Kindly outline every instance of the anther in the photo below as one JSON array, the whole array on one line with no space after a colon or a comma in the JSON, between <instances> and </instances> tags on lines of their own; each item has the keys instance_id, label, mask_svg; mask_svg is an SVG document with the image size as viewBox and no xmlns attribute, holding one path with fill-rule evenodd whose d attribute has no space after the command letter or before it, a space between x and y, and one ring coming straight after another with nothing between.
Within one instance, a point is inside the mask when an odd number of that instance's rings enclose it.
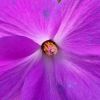
<instances>
[{"instance_id":1,"label":"anther","mask_svg":"<svg viewBox=\"0 0 100 100\"><path fill-rule=\"evenodd\" d=\"M51 40L48 40L44 42L43 43L41 46L41 48L43 52L44 53L49 56L56 55L58 51L58 47L55 42Z\"/></svg>"}]
</instances>

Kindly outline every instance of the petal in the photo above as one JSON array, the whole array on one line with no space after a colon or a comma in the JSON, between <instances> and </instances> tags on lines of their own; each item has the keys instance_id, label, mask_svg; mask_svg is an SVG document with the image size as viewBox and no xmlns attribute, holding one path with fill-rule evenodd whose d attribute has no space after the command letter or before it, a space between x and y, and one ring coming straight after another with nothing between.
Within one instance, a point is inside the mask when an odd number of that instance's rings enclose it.
<instances>
[{"instance_id":1,"label":"petal","mask_svg":"<svg viewBox=\"0 0 100 100\"><path fill-rule=\"evenodd\" d=\"M9 60L7 61L11 60L15 60L23 58L28 56L35 52L39 47L39 45L34 42L30 39L22 36L5 36L7 37L0 38L0 62L4 60L6 61Z\"/></svg>"},{"instance_id":2,"label":"petal","mask_svg":"<svg viewBox=\"0 0 100 100\"><path fill-rule=\"evenodd\" d=\"M34 64L35 59L38 59L36 58L41 56L41 52L42 51L38 50L32 54L31 55L21 59L13 60L8 61L10 60L8 60L0 61L0 75L6 71L16 67L19 66L19 65L24 63L25 62L29 61L34 58L33 62Z\"/></svg>"},{"instance_id":3,"label":"petal","mask_svg":"<svg viewBox=\"0 0 100 100\"><path fill-rule=\"evenodd\" d=\"M14 100L14 98L20 98L20 94L24 81L26 76L37 61L38 61L39 57L39 52L36 52L36 53L29 57L26 58L28 59L23 59L23 61L20 61L14 65L12 65L16 67L10 68L10 69L3 72L2 75L0 72L0 99L3 100Z\"/></svg>"},{"instance_id":4,"label":"petal","mask_svg":"<svg viewBox=\"0 0 100 100\"><path fill-rule=\"evenodd\" d=\"M0 91L1 89L0 94L0 98L1 100L5 100L5 99L9 100L9 98L12 98L10 97L18 95L23 82L23 77L22 79L23 75L23 74L25 70L25 68L22 68L23 64L21 65L20 65L15 68L11 69L7 71L1 75L0 76Z\"/></svg>"},{"instance_id":5,"label":"petal","mask_svg":"<svg viewBox=\"0 0 100 100\"><path fill-rule=\"evenodd\" d=\"M57 82L58 82L63 94L64 95L66 96L63 96L67 98L64 100L76 100L74 99L79 100L99 100L100 96L100 86L99 88L100 82L100 76L99 78L93 74L82 68L81 69L81 64L79 65L74 63L74 62L66 60L66 58L62 58L62 60L57 59L55 60L56 72L56 76Z\"/></svg>"},{"instance_id":6,"label":"petal","mask_svg":"<svg viewBox=\"0 0 100 100\"><path fill-rule=\"evenodd\" d=\"M66 9L66 5L65 4L66 0L62 0L62 2L60 3L57 2L57 0L37 0L18 0L0 0L0 26L1 34L0 36L11 35L11 34L20 35L26 36L32 39L38 43L40 44L46 39L48 39L53 36L52 35L56 34L57 31L62 19Z\"/></svg>"},{"instance_id":7,"label":"petal","mask_svg":"<svg viewBox=\"0 0 100 100\"><path fill-rule=\"evenodd\" d=\"M22 100L28 100L26 99L31 100L53 100L58 99L56 100L61 100L60 96L59 98L59 93L58 93L56 85L56 81L53 75L54 75L52 68L53 68L52 63L52 61L50 59L46 58L45 57L43 61L43 57L42 60L41 60L37 63L35 68L33 68L33 69L29 75L27 76L25 81L24 84L22 92ZM47 65L48 63L48 67Z\"/></svg>"},{"instance_id":8,"label":"petal","mask_svg":"<svg viewBox=\"0 0 100 100\"><path fill-rule=\"evenodd\" d=\"M21 93L21 99L24 100L29 100L36 99L37 95L39 95L39 93L38 93L40 90L40 88L42 80L43 69L41 64L40 61L38 65L37 63L34 67L34 69L33 67L31 72L30 70L30 72L25 79L25 80Z\"/></svg>"},{"instance_id":9,"label":"petal","mask_svg":"<svg viewBox=\"0 0 100 100\"><path fill-rule=\"evenodd\" d=\"M94 35L99 35L100 29L100 12L99 14L100 8L100 3L98 3L98 0L79 0L75 1L73 0L69 0L69 3L71 2L72 5L69 4L69 10L65 12L67 13L66 14L64 18L63 19L62 24L61 24L57 34L55 37L55 41L59 42L60 43L64 41L64 40L68 40L70 39L75 40L72 42L76 42L79 43L81 39L80 38L84 39L82 40L86 40L88 39L84 37L86 36L87 34L88 38ZM76 39L77 37L78 41Z\"/></svg>"},{"instance_id":10,"label":"petal","mask_svg":"<svg viewBox=\"0 0 100 100\"><path fill-rule=\"evenodd\" d=\"M76 64L81 68L85 70L90 73L96 77L100 78L100 60L99 62L100 57L99 56L87 55L85 56L72 54L70 60L71 58L71 62L72 61ZM80 58L81 58L81 59L80 60Z\"/></svg>"},{"instance_id":11,"label":"petal","mask_svg":"<svg viewBox=\"0 0 100 100\"><path fill-rule=\"evenodd\" d=\"M94 18L93 19L93 20L83 27L78 29L70 34L68 37L64 38L60 46L62 46L60 47L64 49L62 50L65 50L69 52L75 53L77 54L86 56L87 55L100 56L100 33L99 35L100 31L100 14L96 14L98 17ZM94 17L95 15L95 14L93 15ZM90 18L89 21L91 18L90 16Z\"/></svg>"}]
</instances>

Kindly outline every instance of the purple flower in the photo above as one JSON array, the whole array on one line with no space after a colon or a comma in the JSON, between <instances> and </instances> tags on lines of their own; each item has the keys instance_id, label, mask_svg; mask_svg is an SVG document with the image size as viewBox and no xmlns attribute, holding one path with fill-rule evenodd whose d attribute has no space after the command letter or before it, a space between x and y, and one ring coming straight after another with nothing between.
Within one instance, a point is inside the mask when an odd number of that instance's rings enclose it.
<instances>
[{"instance_id":1,"label":"purple flower","mask_svg":"<svg viewBox=\"0 0 100 100\"><path fill-rule=\"evenodd\" d=\"M100 1L98 0L0 0L0 100L100 100Z\"/></svg>"}]
</instances>

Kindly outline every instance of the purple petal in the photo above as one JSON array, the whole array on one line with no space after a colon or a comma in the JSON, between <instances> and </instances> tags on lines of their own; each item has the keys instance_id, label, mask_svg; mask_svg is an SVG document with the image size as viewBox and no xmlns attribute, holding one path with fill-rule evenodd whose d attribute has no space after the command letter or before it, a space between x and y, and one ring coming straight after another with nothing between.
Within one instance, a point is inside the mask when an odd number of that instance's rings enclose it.
<instances>
[{"instance_id":1,"label":"purple petal","mask_svg":"<svg viewBox=\"0 0 100 100\"><path fill-rule=\"evenodd\" d=\"M58 59L57 61L57 58L55 62L56 70L56 77L57 81L60 85L63 95L65 95L64 97L69 100L76 100L74 99L79 100L99 100L100 98L100 86L99 88L100 82L100 78L99 80L100 76L99 78L86 70L85 70L82 68L79 67L83 64L82 63L79 65L74 63L70 61L68 61L65 59L60 60ZM62 100L64 100L63 98Z\"/></svg>"},{"instance_id":2,"label":"purple petal","mask_svg":"<svg viewBox=\"0 0 100 100\"><path fill-rule=\"evenodd\" d=\"M28 100L26 99L31 100L53 100L58 99L56 100L61 100L59 96L59 94L57 90L56 84L55 75L53 78L54 73L52 72L53 70L52 71L53 66L50 65L52 65L52 61L51 63L49 58L49 61L45 59L45 64L44 64L42 59L37 65L36 63L36 67L34 67L27 77L26 77L23 88L22 93L22 99L24 100ZM48 63L48 67L47 65Z\"/></svg>"},{"instance_id":3,"label":"purple petal","mask_svg":"<svg viewBox=\"0 0 100 100\"><path fill-rule=\"evenodd\" d=\"M62 31L55 38L55 40L59 39L58 40L57 42L61 44L60 45L63 51L64 51L68 61L63 61L61 64L59 60L57 61L59 66L57 72L58 73L57 76L59 83L65 88L65 92L67 96L68 94L68 99L75 100L75 99L78 100L99 100L100 96L100 87L99 89L100 81L100 61L99 63L100 55L100 15L99 10L100 12L100 3L97 2L97 0L91 0L93 1L87 0L83 0L81 4L81 1L75 10L74 8L74 11L71 16L73 18L70 18L69 23L63 23L64 27L62 26L61 30L58 32ZM87 1L87 6L86 4Z\"/></svg>"},{"instance_id":4,"label":"purple petal","mask_svg":"<svg viewBox=\"0 0 100 100\"><path fill-rule=\"evenodd\" d=\"M0 39L0 61L4 60L8 61L6 60L15 60L23 58L28 56L35 52L39 47L38 44L37 44L30 39L25 37L19 36L9 36L1 38Z\"/></svg>"},{"instance_id":5,"label":"purple petal","mask_svg":"<svg viewBox=\"0 0 100 100\"><path fill-rule=\"evenodd\" d=\"M22 66L23 66L25 65L21 65L17 66L17 67L7 71L1 75L0 76L0 99L3 100L7 99L7 100L13 96L14 96L18 95L21 88L23 81L23 77L22 79L23 75L23 74L25 70L24 67L22 70Z\"/></svg>"},{"instance_id":6,"label":"purple petal","mask_svg":"<svg viewBox=\"0 0 100 100\"><path fill-rule=\"evenodd\" d=\"M77 43L83 44L83 42L84 41L88 41L95 35L95 38L97 35L97 37L99 36L100 28L100 12L99 14L100 8L100 3L98 3L98 0L79 0L75 1L73 0L69 0L69 4L70 2L68 9L70 9L66 11L66 14L62 21L62 23L58 31L56 37L55 35L55 40L61 43L63 41L69 40L69 38L71 42L71 38L73 43ZM80 41L82 38L83 41ZM92 40L94 40L93 37ZM96 37L95 41L97 39ZM75 44L71 44L73 45Z\"/></svg>"},{"instance_id":7,"label":"purple petal","mask_svg":"<svg viewBox=\"0 0 100 100\"><path fill-rule=\"evenodd\" d=\"M29 60L27 59L31 56L33 57L34 54L39 47L37 44L30 39L26 37L20 36L5 36L7 37L0 38L0 75L5 71L6 71L15 67L17 66L15 65L20 63L18 62L23 62L25 60Z\"/></svg>"},{"instance_id":8,"label":"purple petal","mask_svg":"<svg viewBox=\"0 0 100 100\"><path fill-rule=\"evenodd\" d=\"M71 52L76 54L86 56L86 55L95 56L100 56L100 33L99 35L100 31L100 15L99 11L100 9L100 5L99 7L95 6L92 10L94 10L93 13L92 11L88 17L86 13L85 12L86 16L85 20L81 23L79 27L78 27L73 31L72 29L72 32L63 39L61 45L60 43L61 48L64 48L62 49L68 52ZM81 21L81 18L80 19Z\"/></svg>"},{"instance_id":9,"label":"purple petal","mask_svg":"<svg viewBox=\"0 0 100 100\"><path fill-rule=\"evenodd\" d=\"M98 78L100 78L100 60L99 62L100 56L97 56L93 55L95 56L91 55L85 55L87 56L77 55L73 54L73 57L71 54L72 58L71 56L71 61L73 61L73 63L77 64L79 68L81 68L86 71L90 73L94 76ZM80 60L80 58L81 58L81 59Z\"/></svg>"},{"instance_id":10,"label":"purple petal","mask_svg":"<svg viewBox=\"0 0 100 100\"><path fill-rule=\"evenodd\" d=\"M25 80L26 75L29 73L32 68L39 58L40 57L39 52L35 52L34 54L28 57L25 57L27 58L21 60L14 64L13 63L12 61L12 65L8 64L9 65L4 65L7 67L5 71L4 71L0 70L0 90L1 90L0 93L0 99L3 100L13 100L17 98L20 98L20 94L23 84ZM12 68L7 68L10 66L12 66ZM2 71L2 74L1 72Z\"/></svg>"},{"instance_id":11,"label":"purple petal","mask_svg":"<svg viewBox=\"0 0 100 100\"><path fill-rule=\"evenodd\" d=\"M21 96L22 100L28 100L26 99L30 100L35 99L37 96L38 95L40 94L38 93L41 85L43 73L43 67L40 62L39 64L38 64L36 64L32 69L28 75L26 76L24 84L22 90Z\"/></svg>"},{"instance_id":12,"label":"purple petal","mask_svg":"<svg viewBox=\"0 0 100 100\"><path fill-rule=\"evenodd\" d=\"M40 44L41 41L43 42L44 39L41 40L42 37L43 38L47 39L49 38L55 34L56 34L57 31L62 20L64 13L65 15L66 6L65 4L66 0L62 0L62 2L60 3L57 2L57 0L48 0L50 1L44 0L25 0L6 0L0 0L0 30L2 31L0 36L11 35L11 34L20 35L26 36L33 39L35 41ZM40 37L41 35L41 38Z\"/></svg>"}]
</instances>

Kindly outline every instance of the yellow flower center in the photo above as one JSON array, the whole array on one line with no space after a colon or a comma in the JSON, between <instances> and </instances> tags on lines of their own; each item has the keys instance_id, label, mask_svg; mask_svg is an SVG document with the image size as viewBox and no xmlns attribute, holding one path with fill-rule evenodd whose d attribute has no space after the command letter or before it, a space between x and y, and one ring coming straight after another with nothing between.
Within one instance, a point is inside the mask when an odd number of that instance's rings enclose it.
<instances>
[{"instance_id":1,"label":"yellow flower center","mask_svg":"<svg viewBox=\"0 0 100 100\"><path fill-rule=\"evenodd\" d=\"M55 42L51 40L48 40L44 42L43 43L41 47L42 51L47 55L49 56L56 55L58 51L58 47Z\"/></svg>"}]
</instances>

